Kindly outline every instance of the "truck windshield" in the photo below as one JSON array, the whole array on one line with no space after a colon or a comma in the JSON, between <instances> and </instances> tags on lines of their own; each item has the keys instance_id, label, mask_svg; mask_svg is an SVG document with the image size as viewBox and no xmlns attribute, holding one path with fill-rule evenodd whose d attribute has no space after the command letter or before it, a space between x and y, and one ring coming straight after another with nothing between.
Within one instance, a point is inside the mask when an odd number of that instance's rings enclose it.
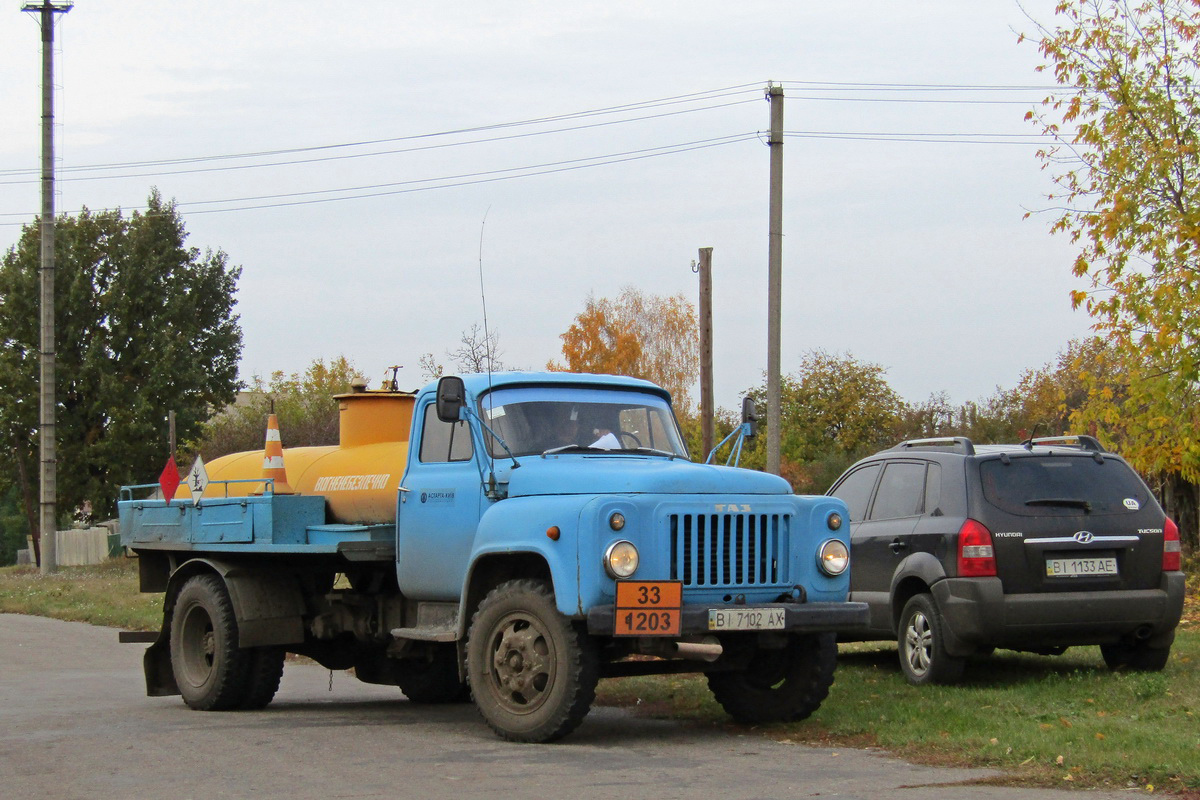
<instances>
[{"instance_id":1,"label":"truck windshield","mask_svg":"<svg viewBox=\"0 0 1200 800\"><path fill-rule=\"evenodd\" d=\"M480 400L480 413L491 429L517 456L530 454L606 451L642 452L655 451L679 457L687 457L672 411L665 400L652 394L637 391L565 387L498 388ZM491 455L502 458L507 454L499 443L488 436Z\"/></svg>"}]
</instances>

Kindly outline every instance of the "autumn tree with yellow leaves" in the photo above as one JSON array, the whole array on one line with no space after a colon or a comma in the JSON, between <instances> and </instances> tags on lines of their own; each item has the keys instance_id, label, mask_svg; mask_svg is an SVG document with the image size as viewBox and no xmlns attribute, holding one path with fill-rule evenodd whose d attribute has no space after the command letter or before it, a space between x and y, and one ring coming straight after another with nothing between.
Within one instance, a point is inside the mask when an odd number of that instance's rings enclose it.
<instances>
[{"instance_id":1,"label":"autumn tree with yellow leaves","mask_svg":"<svg viewBox=\"0 0 1200 800\"><path fill-rule=\"evenodd\" d=\"M1057 6L1054 26L1039 25L1034 39L1058 85L1038 112L1029 115L1053 142L1038 153L1044 168L1052 173L1057 190L1049 197L1057 215L1052 231L1066 235L1079 246L1073 272L1088 283L1071 298L1095 319L1094 330L1107 344L1087 384L1088 395L1074 421L1078 425L1094 424L1103 441L1120 441L1122 452L1142 471L1176 473L1195 483L1200 477L1200 231L1200 78L1200 0L1065 0Z\"/></svg>"},{"instance_id":2,"label":"autumn tree with yellow leaves","mask_svg":"<svg viewBox=\"0 0 1200 800\"><path fill-rule=\"evenodd\" d=\"M691 389L699 374L698 322L694 305L681 294L665 297L646 294L627 285L615 299L588 297L585 306L565 333L561 334L563 363L549 362L546 368L557 371L617 374L646 379L666 388L671 394L677 409L683 415L691 412Z\"/></svg>"}]
</instances>

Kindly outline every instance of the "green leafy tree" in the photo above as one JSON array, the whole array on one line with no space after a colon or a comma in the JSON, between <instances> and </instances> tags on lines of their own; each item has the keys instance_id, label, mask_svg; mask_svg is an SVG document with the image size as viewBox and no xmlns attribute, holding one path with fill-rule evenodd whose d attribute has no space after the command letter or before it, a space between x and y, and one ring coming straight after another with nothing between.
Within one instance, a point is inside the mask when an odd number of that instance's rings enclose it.
<instances>
[{"instance_id":1,"label":"green leafy tree","mask_svg":"<svg viewBox=\"0 0 1200 800\"><path fill-rule=\"evenodd\" d=\"M189 451L202 455L206 461L231 453L261 450L264 445L267 415L272 412L277 415L284 446L291 447L337 445L339 438L339 404L334 395L350 392L353 382L365 382L366 378L344 355L326 361L316 358L303 373L274 372L268 381L256 376L252 380L250 389L239 394L238 401L225 407L205 424L196 439L188 444Z\"/></svg>"},{"instance_id":2,"label":"green leafy tree","mask_svg":"<svg viewBox=\"0 0 1200 800\"><path fill-rule=\"evenodd\" d=\"M898 437L902 439L914 439L940 437L956 435L959 418L959 410L952 405L948 396L944 391L932 394L928 399L920 403L905 406L901 412L898 431Z\"/></svg>"},{"instance_id":3,"label":"green leafy tree","mask_svg":"<svg viewBox=\"0 0 1200 800\"><path fill-rule=\"evenodd\" d=\"M781 473L800 492L824 492L844 469L860 457L895 443L907 405L887 382L883 366L858 360L849 354L841 356L814 349L804 356L797 371L783 377L781 383ZM765 436L760 436L744 456L745 465L761 468L765 463ZM765 386L751 392L760 408L765 408Z\"/></svg>"},{"instance_id":4,"label":"green leafy tree","mask_svg":"<svg viewBox=\"0 0 1200 800\"><path fill-rule=\"evenodd\" d=\"M1179 472L1190 481L1200 479L1200 234L1200 88L1200 0L1064 0L1057 6L1055 28L1038 25L1037 43L1060 87L1047 98L1040 114L1029 114L1055 142L1039 153L1045 168L1053 172L1058 190L1050 197L1059 212L1053 230L1067 235L1080 247L1073 271L1091 286L1073 293L1073 304L1086 308L1108 346L1097 363L1101 371L1090 379L1078 421L1098 425L1102 437L1114 426L1120 427L1124 454L1145 472Z\"/></svg>"},{"instance_id":5,"label":"green leafy tree","mask_svg":"<svg viewBox=\"0 0 1200 800\"><path fill-rule=\"evenodd\" d=\"M62 217L56 224L56 276L58 504L68 513L88 499L98 513L111 513L119 485L154 478L168 455L167 415L174 410L179 438L193 437L212 409L229 403L235 391L242 338L234 308L239 268L230 266L226 254L187 247L184 226L175 208L154 192L149 197L147 211L124 216L119 210ZM38 323L40 242L37 222L22 229L18 243L4 255L0 268L0 379L6 388L0 397L0 485L17 485L31 529L36 533L38 394L40 335Z\"/></svg>"},{"instance_id":6,"label":"green leafy tree","mask_svg":"<svg viewBox=\"0 0 1200 800\"><path fill-rule=\"evenodd\" d=\"M0 566L14 564L16 560L16 552L26 547L27 526L16 486L10 486L0 492Z\"/></svg>"}]
</instances>

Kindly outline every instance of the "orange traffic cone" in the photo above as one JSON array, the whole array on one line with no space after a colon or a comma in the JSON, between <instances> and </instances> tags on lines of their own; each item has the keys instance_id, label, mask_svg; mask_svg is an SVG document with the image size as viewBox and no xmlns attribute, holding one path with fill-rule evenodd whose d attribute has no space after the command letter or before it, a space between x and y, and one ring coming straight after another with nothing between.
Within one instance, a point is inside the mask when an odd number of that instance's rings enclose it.
<instances>
[{"instance_id":1,"label":"orange traffic cone","mask_svg":"<svg viewBox=\"0 0 1200 800\"><path fill-rule=\"evenodd\" d=\"M268 418L264 450L263 473L263 479L274 479L274 494L290 494L294 493L287 481L283 455L283 451L276 414L271 413Z\"/></svg>"}]
</instances>

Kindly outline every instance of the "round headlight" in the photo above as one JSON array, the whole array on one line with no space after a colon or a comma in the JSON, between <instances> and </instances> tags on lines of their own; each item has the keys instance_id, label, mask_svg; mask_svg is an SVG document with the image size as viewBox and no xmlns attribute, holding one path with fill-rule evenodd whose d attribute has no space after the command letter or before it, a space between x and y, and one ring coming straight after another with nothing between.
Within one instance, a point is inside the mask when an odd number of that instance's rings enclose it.
<instances>
[{"instance_id":1,"label":"round headlight","mask_svg":"<svg viewBox=\"0 0 1200 800\"><path fill-rule=\"evenodd\" d=\"M609 519L610 528L614 531L620 531L625 527L626 521L624 515L619 512L614 512Z\"/></svg>"},{"instance_id":2,"label":"round headlight","mask_svg":"<svg viewBox=\"0 0 1200 800\"><path fill-rule=\"evenodd\" d=\"M616 579L623 579L631 577L637 570L639 562L639 555L636 547L630 542L622 540L609 545L604 554L604 564L607 574Z\"/></svg>"},{"instance_id":3,"label":"round headlight","mask_svg":"<svg viewBox=\"0 0 1200 800\"><path fill-rule=\"evenodd\" d=\"M828 575L835 576L842 574L849 567L849 553L846 546L841 540L832 539L824 542L819 549L818 556L818 564L821 570Z\"/></svg>"},{"instance_id":4,"label":"round headlight","mask_svg":"<svg viewBox=\"0 0 1200 800\"><path fill-rule=\"evenodd\" d=\"M837 512L832 512L827 518L827 525L830 530L837 531L842 527L843 522L843 518L841 514Z\"/></svg>"}]
</instances>

